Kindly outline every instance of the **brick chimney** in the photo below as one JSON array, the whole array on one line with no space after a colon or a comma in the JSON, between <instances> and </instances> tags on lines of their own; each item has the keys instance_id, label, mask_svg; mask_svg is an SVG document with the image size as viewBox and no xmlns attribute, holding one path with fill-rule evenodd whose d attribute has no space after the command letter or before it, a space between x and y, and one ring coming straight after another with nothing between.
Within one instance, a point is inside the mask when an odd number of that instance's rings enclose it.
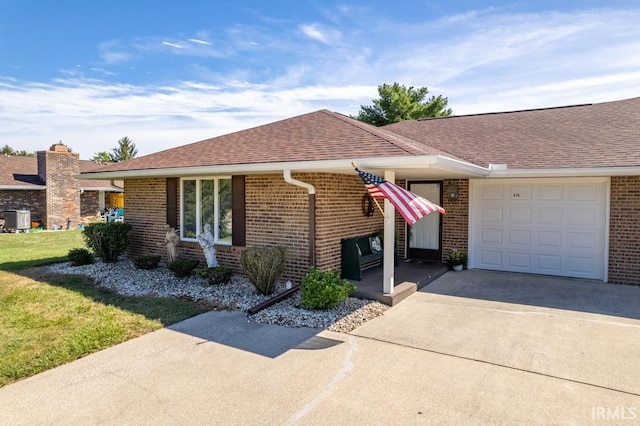
<instances>
[{"instance_id":1,"label":"brick chimney","mask_svg":"<svg viewBox=\"0 0 640 426\"><path fill-rule=\"evenodd\" d=\"M79 174L79 154L71 152L67 146L59 142L51 146L49 151L37 151L38 174L39 178L46 186L46 201L45 216L42 223L48 230L55 226L61 226L66 229L67 219L71 219L71 226L75 227L80 221L80 194L79 183L73 176Z\"/></svg>"}]
</instances>

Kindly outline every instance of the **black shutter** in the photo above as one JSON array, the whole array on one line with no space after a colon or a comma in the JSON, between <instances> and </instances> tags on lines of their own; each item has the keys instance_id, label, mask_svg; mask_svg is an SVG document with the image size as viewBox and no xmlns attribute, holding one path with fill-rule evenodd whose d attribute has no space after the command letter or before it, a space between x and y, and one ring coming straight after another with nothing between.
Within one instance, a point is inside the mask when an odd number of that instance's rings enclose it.
<instances>
[{"instance_id":1,"label":"black shutter","mask_svg":"<svg viewBox=\"0 0 640 426\"><path fill-rule=\"evenodd\" d=\"M166 178L166 223L175 229L179 228L178 227L177 217L178 215L178 178Z\"/></svg>"},{"instance_id":2,"label":"black shutter","mask_svg":"<svg viewBox=\"0 0 640 426\"><path fill-rule=\"evenodd\" d=\"M246 232L245 193L245 175L232 176L232 244L235 246L246 246Z\"/></svg>"}]
</instances>

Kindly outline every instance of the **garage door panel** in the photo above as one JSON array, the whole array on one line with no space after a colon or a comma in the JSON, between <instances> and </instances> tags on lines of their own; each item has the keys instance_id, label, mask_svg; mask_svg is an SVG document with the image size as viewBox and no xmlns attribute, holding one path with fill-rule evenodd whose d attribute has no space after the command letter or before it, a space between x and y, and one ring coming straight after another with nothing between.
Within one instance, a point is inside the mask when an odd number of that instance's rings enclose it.
<instances>
[{"instance_id":1,"label":"garage door panel","mask_svg":"<svg viewBox=\"0 0 640 426\"><path fill-rule=\"evenodd\" d=\"M486 185L480 190L482 191L481 198L484 200L503 200L503 192L504 190L502 185Z\"/></svg>"},{"instance_id":2,"label":"garage door panel","mask_svg":"<svg viewBox=\"0 0 640 426\"><path fill-rule=\"evenodd\" d=\"M573 226L596 226L598 220L598 213L596 208L590 207L577 207L575 208L570 208L568 218L569 218L568 225Z\"/></svg>"},{"instance_id":3,"label":"garage door panel","mask_svg":"<svg viewBox=\"0 0 640 426\"><path fill-rule=\"evenodd\" d=\"M507 267L511 268L511 270L522 270L529 271L531 268L531 254L524 252L516 252L510 251L507 255Z\"/></svg>"},{"instance_id":4,"label":"garage door panel","mask_svg":"<svg viewBox=\"0 0 640 426\"><path fill-rule=\"evenodd\" d=\"M538 208L537 221L538 224L549 225L559 225L563 223L563 209L560 207L553 207L541 206Z\"/></svg>"},{"instance_id":5,"label":"garage door panel","mask_svg":"<svg viewBox=\"0 0 640 426\"><path fill-rule=\"evenodd\" d=\"M503 232L501 229L496 229L486 228L482 230L482 245L493 244L502 244L503 240L502 238Z\"/></svg>"},{"instance_id":6,"label":"garage door panel","mask_svg":"<svg viewBox=\"0 0 640 426\"><path fill-rule=\"evenodd\" d=\"M571 250L587 250L592 252L597 249L596 244L596 237L595 233L581 232L567 232L567 248Z\"/></svg>"},{"instance_id":7,"label":"garage door panel","mask_svg":"<svg viewBox=\"0 0 640 426\"><path fill-rule=\"evenodd\" d=\"M562 201L563 193L563 185L559 184L546 184L544 185L540 185L538 191L538 199L542 201Z\"/></svg>"},{"instance_id":8,"label":"garage door panel","mask_svg":"<svg viewBox=\"0 0 640 426\"><path fill-rule=\"evenodd\" d=\"M598 189L596 184L574 184L569 186L568 197L568 201L597 201L598 197Z\"/></svg>"},{"instance_id":9,"label":"garage door panel","mask_svg":"<svg viewBox=\"0 0 640 426\"><path fill-rule=\"evenodd\" d=\"M531 230L508 230L508 243L511 245L523 245L527 247L531 245Z\"/></svg>"},{"instance_id":10,"label":"garage door panel","mask_svg":"<svg viewBox=\"0 0 640 426\"><path fill-rule=\"evenodd\" d=\"M573 276L582 277L590 277L594 276L598 272L597 263L595 258L590 256L580 257L582 256L568 256L568 265L567 272Z\"/></svg>"},{"instance_id":11,"label":"garage door panel","mask_svg":"<svg viewBox=\"0 0 640 426\"><path fill-rule=\"evenodd\" d=\"M516 224L531 224L532 212L532 208L513 207L508 210L509 223Z\"/></svg>"},{"instance_id":12,"label":"garage door panel","mask_svg":"<svg viewBox=\"0 0 640 426\"><path fill-rule=\"evenodd\" d=\"M516 179L504 180L500 185L493 182L474 182L470 209L471 227L470 266L478 268L600 279L604 279L606 235L606 200L608 178L559 178L554 180L532 179Z\"/></svg>"},{"instance_id":13,"label":"garage door panel","mask_svg":"<svg viewBox=\"0 0 640 426\"><path fill-rule=\"evenodd\" d=\"M538 231L537 236L538 248L547 249L560 250L562 247L563 236L562 232L554 231Z\"/></svg>"},{"instance_id":14,"label":"garage door panel","mask_svg":"<svg viewBox=\"0 0 640 426\"><path fill-rule=\"evenodd\" d=\"M503 208L494 208L486 207L482 209L482 216L481 218L482 222L491 223L503 223Z\"/></svg>"},{"instance_id":15,"label":"garage door panel","mask_svg":"<svg viewBox=\"0 0 640 426\"><path fill-rule=\"evenodd\" d=\"M507 198L516 198L520 200L530 200L533 198L532 193L532 185L509 185L507 193Z\"/></svg>"},{"instance_id":16,"label":"garage door panel","mask_svg":"<svg viewBox=\"0 0 640 426\"><path fill-rule=\"evenodd\" d=\"M502 260L502 252L498 251L483 250L479 252L480 262L485 268L497 267L501 267L503 263Z\"/></svg>"},{"instance_id":17,"label":"garage door panel","mask_svg":"<svg viewBox=\"0 0 640 426\"><path fill-rule=\"evenodd\" d=\"M555 255L551 254L538 254L535 258L538 272L548 274L561 275L562 256L558 254Z\"/></svg>"}]
</instances>

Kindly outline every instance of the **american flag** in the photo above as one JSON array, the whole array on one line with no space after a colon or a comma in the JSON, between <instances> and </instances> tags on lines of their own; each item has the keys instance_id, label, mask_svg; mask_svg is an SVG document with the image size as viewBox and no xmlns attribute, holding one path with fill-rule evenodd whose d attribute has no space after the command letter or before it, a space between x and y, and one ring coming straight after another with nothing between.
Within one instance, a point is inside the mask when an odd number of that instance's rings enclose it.
<instances>
[{"instance_id":1,"label":"american flag","mask_svg":"<svg viewBox=\"0 0 640 426\"><path fill-rule=\"evenodd\" d=\"M382 178L360 170L356 167L355 169L363 181L367 190L373 198L389 200L396 208L401 215L409 225L413 225L420 219L428 214L436 211L446 215L445 209L429 201Z\"/></svg>"}]
</instances>

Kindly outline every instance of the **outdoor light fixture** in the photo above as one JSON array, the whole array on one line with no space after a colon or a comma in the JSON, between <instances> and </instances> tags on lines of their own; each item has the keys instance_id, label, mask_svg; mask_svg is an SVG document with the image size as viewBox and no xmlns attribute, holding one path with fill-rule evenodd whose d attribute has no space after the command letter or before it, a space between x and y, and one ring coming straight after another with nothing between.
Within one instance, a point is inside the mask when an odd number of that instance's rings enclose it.
<instances>
[{"instance_id":1,"label":"outdoor light fixture","mask_svg":"<svg viewBox=\"0 0 640 426\"><path fill-rule=\"evenodd\" d=\"M447 192L448 198L450 202L456 202L458 199L458 195L459 189L457 184L450 184L447 188Z\"/></svg>"}]
</instances>

